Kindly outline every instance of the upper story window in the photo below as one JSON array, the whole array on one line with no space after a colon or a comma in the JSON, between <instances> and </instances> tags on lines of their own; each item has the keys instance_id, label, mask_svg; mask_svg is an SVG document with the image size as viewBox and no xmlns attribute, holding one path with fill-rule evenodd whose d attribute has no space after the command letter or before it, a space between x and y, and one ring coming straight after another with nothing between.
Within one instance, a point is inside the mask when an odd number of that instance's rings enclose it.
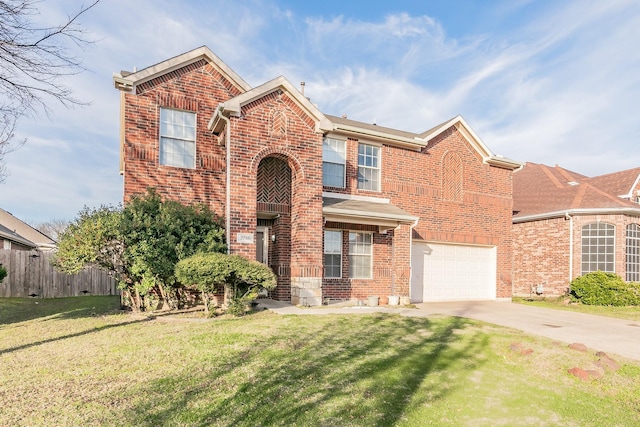
<instances>
[{"instance_id":1,"label":"upper story window","mask_svg":"<svg viewBox=\"0 0 640 427\"><path fill-rule=\"evenodd\" d=\"M328 138L323 139L323 185L328 186L341 188L345 188L345 157L346 145L345 141Z\"/></svg>"},{"instance_id":2,"label":"upper story window","mask_svg":"<svg viewBox=\"0 0 640 427\"><path fill-rule=\"evenodd\" d=\"M609 272L615 272L615 226L611 224L599 222L588 224L582 227L582 257L581 262L582 274L598 271Z\"/></svg>"},{"instance_id":3,"label":"upper story window","mask_svg":"<svg viewBox=\"0 0 640 427\"><path fill-rule=\"evenodd\" d=\"M380 147L366 144L358 144L358 189L370 190L375 191L380 191Z\"/></svg>"},{"instance_id":4,"label":"upper story window","mask_svg":"<svg viewBox=\"0 0 640 427\"><path fill-rule=\"evenodd\" d=\"M164 108L160 108L160 164L163 165L187 168L195 168L195 159L196 113L172 109Z\"/></svg>"}]
</instances>

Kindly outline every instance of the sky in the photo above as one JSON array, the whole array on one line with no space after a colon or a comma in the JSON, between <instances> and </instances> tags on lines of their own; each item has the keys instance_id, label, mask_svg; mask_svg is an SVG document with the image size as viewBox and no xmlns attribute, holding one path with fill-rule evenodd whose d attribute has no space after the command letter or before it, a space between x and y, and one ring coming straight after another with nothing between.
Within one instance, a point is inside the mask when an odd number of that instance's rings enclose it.
<instances>
[{"instance_id":1,"label":"sky","mask_svg":"<svg viewBox=\"0 0 640 427\"><path fill-rule=\"evenodd\" d=\"M112 84L113 72L139 70L205 44L253 87L282 75L295 86L305 80L305 93L324 113L419 133L461 114L492 152L519 161L557 165L591 177L640 166L640 2L636 0L483 0L306 1L290 0L218 0L186 1L164 0L103 0L79 21L95 42L76 52L87 70L62 82L73 89L75 96L91 105L69 109L50 100L50 113L23 119L16 133L17 140L27 138L25 146L5 156L9 175L0 186L0 207L31 223L62 219L71 221L84 206L117 205L122 201L123 185L119 170L119 93ZM41 14L33 18L42 25L60 23L90 0L44 0L38 4Z\"/></svg>"}]
</instances>

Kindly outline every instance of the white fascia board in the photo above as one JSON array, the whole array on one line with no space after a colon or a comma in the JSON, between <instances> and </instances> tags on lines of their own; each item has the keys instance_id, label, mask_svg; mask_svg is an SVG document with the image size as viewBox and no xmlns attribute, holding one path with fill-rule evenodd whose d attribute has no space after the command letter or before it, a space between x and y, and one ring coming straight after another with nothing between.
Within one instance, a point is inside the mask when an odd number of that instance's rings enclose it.
<instances>
[{"instance_id":1,"label":"white fascia board","mask_svg":"<svg viewBox=\"0 0 640 427\"><path fill-rule=\"evenodd\" d=\"M280 89L286 92L312 117L316 120L316 132L323 133L332 129L332 124L320 110L314 105L296 88L282 75L272 80L254 88L225 102L223 111L229 115L234 115L239 116L243 106Z\"/></svg>"},{"instance_id":2,"label":"white fascia board","mask_svg":"<svg viewBox=\"0 0 640 427\"><path fill-rule=\"evenodd\" d=\"M620 214L640 217L640 208L624 207L626 208L605 208L583 209L571 209L524 216L515 218L512 218L512 223L514 224L532 221L564 217L568 215L570 216L579 215L613 215Z\"/></svg>"},{"instance_id":3,"label":"white fascia board","mask_svg":"<svg viewBox=\"0 0 640 427\"><path fill-rule=\"evenodd\" d=\"M332 124L332 131L338 134L343 134L349 136L354 136L360 139L364 138L390 145L399 146L403 148L407 148L419 151L427 145L424 141L418 138L413 139L387 133L378 131L375 131L354 126L335 123L337 124Z\"/></svg>"},{"instance_id":4,"label":"white fascia board","mask_svg":"<svg viewBox=\"0 0 640 427\"><path fill-rule=\"evenodd\" d=\"M119 73L114 73L113 77L115 87L120 90L131 91L135 92L135 86L158 76L175 70L196 62L201 59L205 59L215 64L232 83L241 90L245 92L251 89L251 86L246 82L206 46L202 46L193 50L174 57L131 74L124 77Z\"/></svg>"},{"instance_id":5,"label":"white fascia board","mask_svg":"<svg viewBox=\"0 0 640 427\"><path fill-rule=\"evenodd\" d=\"M633 184L629 190L627 195L624 195L631 200L633 200L633 190L639 185L640 181L640 173L636 178Z\"/></svg>"},{"instance_id":6,"label":"white fascia board","mask_svg":"<svg viewBox=\"0 0 640 427\"><path fill-rule=\"evenodd\" d=\"M427 142L437 136L444 131L452 126L455 126L480 155L485 163L495 155L490 150L468 124L461 115L459 115L442 124L433 130L423 138L423 141Z\"/></svg>"},{"instance_id":7,"label":"white fascia board","mask_svg":"<svg viewBox=\"0 0 640 427\"><path fill-rule=\"evenodd\" d=\"M382 224L401 223L413 223L420 218L410 215L384 214L377 215L371 212L325 207L323 210L323 215L328 219L332 217L351 218L351 220L345 222L353 222L356 218L359 224L361 221L371 221L370 223L374 225Z\"/></svg>"}]
</instances>

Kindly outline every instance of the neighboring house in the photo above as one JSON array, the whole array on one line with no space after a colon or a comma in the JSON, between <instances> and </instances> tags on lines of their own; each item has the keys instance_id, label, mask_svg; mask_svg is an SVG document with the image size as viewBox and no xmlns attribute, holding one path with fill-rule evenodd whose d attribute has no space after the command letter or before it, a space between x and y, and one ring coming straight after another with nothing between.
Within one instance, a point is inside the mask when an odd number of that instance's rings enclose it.
<instances>
[{"instance_id":1,"label":"neighboring house","mask_svg":"<svg viewBox=\"0 0 640 427\"><path fill-rule=\"evenodd\" d=\"M278 276L278 285L271 297L297 304L319 305L326 299L364 300L377 295L385 304L389 295L408 297L415 301L511 298L512 245L511 230L513 171L522 164L493 154L460 115L423 133L402 131L324 114L298 89L282 76L253 88L204 46L136 72L114 74L114 86L121 91L121 172L124 178L124 201L152 186L161 194L184 203L205 203L225 218L229 251L267 263Z\"/></svg>"},{"instance_id":2,"label":"neighboring house","mask_svg":"<svg viewBox=\"0 0 640 427\"><path fill-rule=\"evenodd\" d=\"M513 233L514 249L513 272L514 296L527 296L537 293L549 296L558 296L567 293L571 280L586 273L599 270L618 273L626 281L640 281L640 206L638 202L640 194L640 168L632 169L590 178L557 166L553 167L527 162L525 167L514 174L514 202Z\"/></svg>"},{"instance_id":3,"label":"neighboring house","mask_svg":"<svg viewBox=\"0 0 640 427\"><path fill-rule=\"evenodd\" d=\"M29 250L52 251L56 246L56 242L42 233L14 216L10 213L0 208L0 242L2 242L0 249L23 250Z\"/></svg>"}]
</instances>

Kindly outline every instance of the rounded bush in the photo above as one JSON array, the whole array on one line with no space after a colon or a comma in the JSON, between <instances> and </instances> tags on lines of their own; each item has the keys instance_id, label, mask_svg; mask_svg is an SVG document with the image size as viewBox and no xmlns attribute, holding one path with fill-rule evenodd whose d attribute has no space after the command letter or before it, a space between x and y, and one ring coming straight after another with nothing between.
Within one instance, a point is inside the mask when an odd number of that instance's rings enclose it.
<instances>
[{"instance_id":1,"label":"rounded bush","mask_svg":"<svg viewBox=\"0 0 640 427\"><path fill-rule=\"evenodd\" d=\"M8 275L7 271L1 264L0 267L0 282Z\"/></svg>"},{"instance_id":2,"label":"rounded bush","mask_svg":"<svg viewBox=\"0 0 640 427\"><path fill-rule=\"evenodd\" d=\"M631 306L640 305L640 283L632 282L625 282L621 277L614 273L609 273L598 271L596 272L588 273L575 279L571 283L571 290L570 294L573 299L586 305L611 306Z\"/></svg>"}]
</instances>

